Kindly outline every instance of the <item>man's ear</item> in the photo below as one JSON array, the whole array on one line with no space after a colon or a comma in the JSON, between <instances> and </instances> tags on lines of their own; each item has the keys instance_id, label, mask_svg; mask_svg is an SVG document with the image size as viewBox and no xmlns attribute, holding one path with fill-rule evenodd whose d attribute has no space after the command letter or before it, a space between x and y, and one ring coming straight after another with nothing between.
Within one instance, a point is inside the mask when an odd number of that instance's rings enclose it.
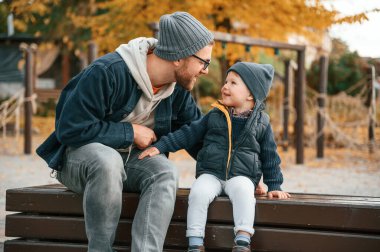
<instances>
[{"instance_id":1,"label":"man's ear","mask_svg":"<svg viewBox=\"0 0 380 252\"><path fill-rule=\"evenodd\" d=\"M251 95L249 95L247 99L248 100L254 100L254 97Z\"/></svg>"},{"instance_id":2,"label":"man's ear","mask_svg":"<svg viewBox=\"0 0 380 252\"><path fill-rule=\"evenodd\" d=\"M177 69L181 64L181 59L178 60L174 61L172 61L172 62Z\"/></svg>"}]
</instances>

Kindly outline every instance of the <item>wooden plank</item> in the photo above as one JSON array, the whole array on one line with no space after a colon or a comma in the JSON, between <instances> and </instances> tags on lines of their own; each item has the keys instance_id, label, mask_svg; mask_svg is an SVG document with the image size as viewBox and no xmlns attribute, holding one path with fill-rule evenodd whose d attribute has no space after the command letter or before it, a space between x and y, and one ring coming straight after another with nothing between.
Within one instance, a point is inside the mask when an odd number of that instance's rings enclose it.
<instances>
[{"instance_id":1,"label":"wooden plank","mask_svg":"<svg viewBox=\"0 0 380 252\"><path fill-rule=\"evenodd\" d=\"M288 200L270 200L264 197L257 197L256 216L255 223L259 225L266 225L288 227L304 227L318 229L341 230L359 232L369 232L380 233L380 203L379 198L346 196L335 196L294 194L292 198ZM76 216L83 216L82 203L82 196L66 190L64 187L56 187L51 186L47 187L15 189L7 190L6 211L16 211L34 213L75 215ZM231 202L225 197L219 197L210 205L208 219L210 222L233 223ZM186 220L187 208L187 200L188 190L178 190L177 199L175 209L173 216L173 220L182 221ZM123 205L121 218L133 218L138 202L138 194L128 193L123 193Z\"/></svg>"},{"instance_id":2,"label":"wooden plank","mask_svg":"<svg viewBox=\"0 0 380 252\"><path fill-rule=\"evenodd\" d=\"M58 242L44 241L32 240L16 239L14 240L9 240L4 242L4 252L52 252L50 251L59 252L87 252L87 244L72 243L64 242ZM127 248L119 247L118 249L114 248L118 251L131 251Z\"/></svg>"},{"instance_id":3,"label":"wooden plank","mask_svg":"<svg viewBox=\"0 0 380 252\"><path fill-rule=\"evenodd\" d=\"M377 206L380 206L380 197L364 196L339 195L324 194L296 193L292 193L292 199L299 201L301 199L307 199L318 200L318 199L322 201L327 200L334 200L345 201L349 202L352 201L356 204L360 204L360 202L375 202ZM54 194L59 193L63 193L76 194L71 191L67 189L64 185L60 184L47 184L49 185L44 185L11 189L6 190L11 193L26 193L28 192L33 193ZM186 188L182 188L177 191L177 196L188 196L190 189ZM266 196L257 196L258 199L267 199ZM125 194L130 194L129 192Z\"/></svg>"},{"instance_id":4,"label":"wooden plank","mask_svg":"<svg viewBox=\"0 0 380 252\"><path fill-rule=\"evenodd\" d=\"M48 213L72 215L83 215L82 199L82 195L77 194L64 188L25 188L21 189L9 189L6 193L6 211L38 213ZM122 217L133 217L137 207L139 195L134 193L123 193L123 204Z\"/></svg>"},{"instance_id":5,"label":"wooden plank","mask_svg":"<svg viewBox=\"0 0 380 252\"><path fill-rule=\"evenodd\" d=\"M305 50L305 46L303 45L299 45L286 43L267 40L262 39L258 39L247 36L242 35L238 35L227 33L221 32L217 32L213 31L214 36L214 40L217 41L221 41L231 43L243 44L245 45L258 46L268 48L286 49L299 51L300 50Z\"/></svg>"},{"instance_id":6,"label":"wooden plank","mask_svg":"<svg viewBox=\"0 0 380 252\"><path fill-rule=\"evenodd\" d=\"M303 45L292 44L281 42L267 40L249 37L249 36L234 34L222 32L214 31L212 31L214 38L215 41L219 41L231 43L235 43L247 45L264 47L269 48L285 49L294 50L305 50L305 46ZM155 23L150 23L149 26L153 32L154 37L157 38L158 36L159 26L157 22L153 22Z\"/></svg>"},{"instance_id":7,"label":"wooden plank","mask_svg":"<svg viewBox=\"0 0 380 252\"><path fill-rule=\"evenodd\" d=\"M380 238L377 234L372 236L353 234L324 231L297 230L273 228L257 228L257 231L253 238L252 248L256 251L305 251L312 252L316 251L331 252L343 251L348 252L356 252L360 251L373 252L378 252L380 247Z\"/></svg>"},{"instance_id":8,"label":"wooden plank","mask_svg":"<svg viewBox=\"0 0 380 252\"><path fill-rule=\"evenodd\" d=\"M59 252L87 252L87 244L81 243L75 243L55 241L34 240L17 239L5 241L4 246L4 252L52 252L50 251ZM116 245L112 248L118 252L129 252L131 251L129 246ZM184 250L174 249L170 249L164 248L164 252L181 252Z\"/></svg>"},{"instance_id":9,"label":"wooden plank","mask_svg":"<svg viewBox=\"0 0 380 252\"><path fill-rule=\"evenodd\" d=\"M83 216L81 217L47 216L19 214L6 215L6 226L5 235L8 237L19 237L31 239L48 239L70 241L87 241ZM206 232L214 235L205 239L205 243L211 248L230 248L233 243L233 225L207 225ZM184 248L187 244L186 233L186 224L182 222L171 222L166 238L165 245ZM115 242L129 244L131 241L131 232L132 220L127 220L123 219L119 221L119 225L116 233Z\"/></svg>"},{"instance_id":10,"label":"wooden plank","mask_svg":"<svg viewBox=\"0 0 380 252\"><path fill-rule=\"evenodd\" d=\"M37 100L40 102L47 102L51 99L53 99L55 101L57 101L62 91L62 89L36 89L35 92L37 95Z\"/></svg>"},{"instance_id":11,"label":"wooden plank","mask_svg":"<svg viewBox=\"0 0 380 252\"><path fill-rule=\"evenodd\" d=\"M360 234L343 232L317 231L313 231L302 229L276 228L274 227L261 227L257 226L252 245L259 251L263 250L268 251L343 251L347 252L352 251L377 251L380 246L380 236L372 234ZM86 241L84 230L84 219L79 217L39 216L16 214L7 216L6 225L10 227L6 229L6 236L22 237L36 239L46 239L71 241ZM214 249L227 249L231 247L233 239L232 225L207 224L205 243L206 247ZM186 223L172 222L170 226L165 244L171 247L185 247L187 243L185 236ZM129 244L130 242L130 236L131 220L120 220L115 242Z\"/></svg>"}]
</instances>

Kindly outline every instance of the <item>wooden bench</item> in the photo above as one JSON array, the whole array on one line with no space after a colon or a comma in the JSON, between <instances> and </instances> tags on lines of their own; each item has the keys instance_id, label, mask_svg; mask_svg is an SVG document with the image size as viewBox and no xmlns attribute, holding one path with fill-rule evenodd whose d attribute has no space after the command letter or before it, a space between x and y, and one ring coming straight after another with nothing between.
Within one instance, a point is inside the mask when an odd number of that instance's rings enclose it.
<instances>
[{"instance_id":1,"label":"wooden bench","mask_svg":"<svg viewBox=\"0 0 380 252\"><path fill-rule=\"evenodd\" d=\"M256 230L251 247L258 251L367 251L380 251L380 198L370 197L340 196L307 194L292 194L292 198L288 200L271 200L264 197L257 197L255 225ZM40 186L6 190L6 210L20 213L9 213L6 217L6 224L5 233L7 237L15 237L16 239L5 241L4 252L35 252L46 252L87 251L82 205L82 196L69 191L61 185ZM206 231L205 245L208 251L231 251L231 246L233 242L233 233L232 206L226 197L220 197L210 206ZM165 251L185 251L188 242L185 237L186 223L187 200L189 189L180 189L177 194L176 206L165 242ZM120 251L128 251L131 238L131 224L138 202L138 194L124 193L122 213L115 240L115 250Z\"/></svg>"}]
</instances>

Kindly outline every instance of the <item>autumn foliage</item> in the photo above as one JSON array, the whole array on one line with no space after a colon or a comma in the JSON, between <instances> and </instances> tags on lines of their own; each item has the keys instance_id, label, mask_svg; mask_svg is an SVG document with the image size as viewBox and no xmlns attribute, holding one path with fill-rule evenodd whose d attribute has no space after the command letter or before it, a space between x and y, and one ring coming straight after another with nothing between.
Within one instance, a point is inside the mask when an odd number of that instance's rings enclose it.
<instances>
[{"instance_id":1,"label":"autumn foliage","mask_svg":"<svg viewBox=\"0 0 380 252\"><path fill-rule=\"evenodd\" d=\"M12 0L9 8L15 15L15 23L18 31L27 31L60 42L70 50L77 49L84 50L86 43L90 40L96 41L99 46L100 52L106 52L113 51L119 44L128 42L132 38L142 36L152 36L152 31L149 27L150 23L158 21L161 15L178 11L186 11L190 13L212 30L248 35L253 37L286 42L289 35L301 35L318 44L325 30L335 23L348 22L360 22L367 19L365 13L361 13L351 16L341 17L337 11L326 9L320 0L286 0L282 1L268 0L248 0L244 1L236 0L210 0L206 1L200 0L189 1L169 0L112 0L108 1L100 0L67 1L51 0ZM215 54L219 55L223 52L217 50Z\"/></svg>"}]
</instances>

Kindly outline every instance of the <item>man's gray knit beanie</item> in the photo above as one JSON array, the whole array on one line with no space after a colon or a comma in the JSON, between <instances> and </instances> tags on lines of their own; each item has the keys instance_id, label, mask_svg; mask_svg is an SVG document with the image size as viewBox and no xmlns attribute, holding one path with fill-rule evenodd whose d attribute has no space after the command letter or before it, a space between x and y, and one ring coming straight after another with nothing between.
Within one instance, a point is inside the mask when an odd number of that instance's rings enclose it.
<instances>
[{"instance_id":1,"label":"man's gray knit beanie","mask_svg":"<svg viewBox=\"0 0 380 252\"><path fill-rule=\"evenodd\" d=\"M154 51L154 54L161 58L171 61L173 61L191 56L209 44L214 39L213 35L209 30L190 14L185 12L174 12L176 13L163 15L160 19L159 26L158 43Z\"/></svg>"},{"instance_id":2,"label":"man's gray knit beanie","mask_svg":"<svg viewBox=\"0 0 380 252\"><path fill-rule=\"evenodd\" d=\"M257 100L264 101L269 93L274 75L274 69L272 65L268 64L259 64L248 62L238 62L229 68L226 73L233 71L237 73L241 78L247 86L251 93L254 97L257 102Z\"/></svg>"}]
</instances>

